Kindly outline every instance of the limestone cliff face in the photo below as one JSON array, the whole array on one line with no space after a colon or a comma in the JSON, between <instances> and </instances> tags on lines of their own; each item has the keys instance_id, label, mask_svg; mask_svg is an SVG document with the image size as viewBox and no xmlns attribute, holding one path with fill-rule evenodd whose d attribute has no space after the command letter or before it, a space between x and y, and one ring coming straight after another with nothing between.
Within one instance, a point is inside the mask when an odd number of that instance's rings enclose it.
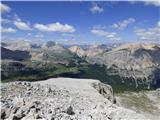
<instances>
[{"instance_id":1,"label":"limestone cliff face","mask_svg":"<svg viewBox=\"0 0 160 120\"><path fill-rule=\"evenodd\" d=\"M117 74L123 77L131 78L136 80L138 79L143 80L145 80L141 82L157 85L159 86L159 82L160 78L159 73L160 75L160 46L155 44L147 43L131 43L133 44L128 44L115 48L110 51L106 52L104 52L93 57L91 57L87 59L90 63L94 63L103 64L105 65L107 69L114 69L117 71L113 73L116 74ZM137 80L136 82L137 85Z\"/></svg>"},{"instance_id":2,"label":"limestone cliff face","mask_svg":"<svg viewBox=\"0 0 160 120\"><path fill-rule=\"evenodd\" d=\"M104 51L107 49L100 46L91 46L87 49L85 50L78 46L73 46L69 48L70 51L74 53L80 57L92 57L104 52Z\"/></svg>"},{"instance_id":3,"label":"limestone cliff face","mask_svg":"<svg viewBox=\"0 0 160 120\"><path fill-rule=\"evenodd\" d=\"M73 46L69 48L70 51L76 54L80 57L86 56L86 54L84 50L78 46Z\"/></svg>"},{"instance_id":4,"label":"limestone cliff face","mask_svg":"<svg viewBox=\"0 0 160 120\"><path fill-rule=\"evenodd\" d=\"M138 70L152 67L156 67L156 66L160 65L160 46L158 46L154 44L127 44L129 45L124 45L112 50L112 51L104 53L103 55L104 59L103 59L106 64L111 65L115 65L120 68L122 69L133 70Z\"/></svg>"},{"instance_id":5,"label":"limestone cliff face","mask_svg":"<svg viewBox=\"0 0 160 120\"><path fill-rule=\"evenodd\" d=\"M20 119L24 120L33 119L46 119L53 120L51 119L57 120L61 119L62 120L71 120L69 119L78 120L107 120L114 119L112 120L123 119L146 119L144 115L140 114L128 109L121 107L119 107L115 104L112 103L114 98L113 93L111 86L104 84L97 80L85 79L58 78L54 78L46 80L37 82L19 82L3 83L1 89L2 93L1 102L1 119L6 119L10 120L15 119Z\"/></svg>"}]
</instances>

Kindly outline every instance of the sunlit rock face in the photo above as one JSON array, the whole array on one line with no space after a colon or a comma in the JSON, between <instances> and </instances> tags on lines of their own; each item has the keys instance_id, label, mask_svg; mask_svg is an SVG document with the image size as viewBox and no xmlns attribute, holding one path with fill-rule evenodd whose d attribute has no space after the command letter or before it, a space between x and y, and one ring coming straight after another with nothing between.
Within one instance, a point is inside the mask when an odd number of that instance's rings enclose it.
<instances>
[{"instance_id":1,"label":"sunlit rock face","mask_svg":"<svg viewBox=\"0 0 160 120\"><path fill-rule=\"evenodd\" d=\"M80 57L86 56L86 53L85 52L81 47L77 46L73 46L69 48L70 51L76 54Z\"/></svg>"},{"instance_id":2,"label":"sunlit rock face","mask_svg":"<svg viewBox=\"0 0 160 120\"><path fill-rule=\"evenodd\" d=\"M105 52L107 48L105 47L107 46L98 45L94 46L96 45L91 45L91 46L84 50L85 49L83 49L79 46L73 46L69 48L70 51L76 54L80 57L92 57L104 52L104 50Z\"/></svg>"},{"instance_id":3,"label":"sunlit rock face","mask_svg":"<svg viewBox=\"0 0 160 120\"><path fill-rule=\"evenodd\" d=\"M1 112L1 118L4 119L53 119L57 120L60 119L71 120L69 119L88 120L90 119L95 120L100 119L104 120L117 119L146 119L144 115L140 114L128 109L122 108L124 107L119 107L115 104L112 103L114 98L113 93L111 86L104 84L97 80L85 79L58 78L54 78L43 81L35 82L19 82L3 83L1 89L2 93L1 102L2 107Z\"/></svg>"},{"instance_id":4,"label":"sunlit rock face","mask_svg":"<svg viewBox=\"0 0 160 120\"><path fill-rule=\"evenodd\" d=\"M87 60L91 63L93 64L94 63L103 64L105 65L107 69L115 69L114 74L117 74L123 77L132 78L136 80L139 79L143 81L141 82L148 83L154 85L159 85L160 75L159 77L160 71L160 46L155 44L147 43L129 43L131 44L126 44L113 49L107 52L104 52L93 57L88 58Z\"/></svg>"}]
</instances>

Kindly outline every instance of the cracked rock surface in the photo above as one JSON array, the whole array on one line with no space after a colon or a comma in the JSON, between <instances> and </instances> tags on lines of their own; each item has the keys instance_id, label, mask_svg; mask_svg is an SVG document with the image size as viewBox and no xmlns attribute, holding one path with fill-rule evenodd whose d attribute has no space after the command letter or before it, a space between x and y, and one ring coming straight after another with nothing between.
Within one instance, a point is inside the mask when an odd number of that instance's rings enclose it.
<instances>
[{"instance_id":1,"label":"cracked rock surface","mask_svg":"<svg viewBox=\"0 0 160 120\"><path fill-rule=\"evenodd\" d=\"M141 114L139 114L131 110L121 107L120 107L113 103L114 99L113 92L111 86L104 84L97 80L87 79L83 79L61 78L54 78L46 80L35 82L17 82L1 83L1 119L14 120L32 120L36 119L53 120L105 120L134 119L138 120L147 119Z\"/></svg>"}]
</instances>

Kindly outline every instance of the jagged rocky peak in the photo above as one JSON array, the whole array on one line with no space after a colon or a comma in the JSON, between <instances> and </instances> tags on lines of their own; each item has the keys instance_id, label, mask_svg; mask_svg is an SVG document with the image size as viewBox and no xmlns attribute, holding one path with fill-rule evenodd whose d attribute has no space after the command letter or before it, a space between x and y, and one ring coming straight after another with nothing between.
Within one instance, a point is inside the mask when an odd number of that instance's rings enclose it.
<instances>
[{"instance_id":1,"label":"jagged rocky peak","mask_svg":"<svg viewBox=\"0 0 160 120\"><path fill-rule=\"evenodd\" d=\"M43 44L44 49L45 48L49 48L55 46L57 44L53 41L47 41L47 42Z\"/></svg>"},{"instance_id":2,"label":"jagged rocky peak","mask_svg":"<svg viewBox=\"0 0 160 120\"><path fill-rule=\"evenodd\" d=\"M102 44L98 45L100 44L96 45L98 44L95 44L88 47L88 48L84 50L85 49L83 49L79 46L73 46L69 48L70 51L77 54L79 57L87 57L85 56L89 57L94 56L105 51L103 50L106 50L106 46Z\"/></svg>"},{"instance_id":3,"label":"jagged rocky peak","mask_svg":"<svg viewBox=\"0 0 160 120\"><path fill-rule=\"evenodd\" d=\"M63 47L64 46L56 42L52 41L48 41L42 45L43 50L44 49L56 50L67 50ZM57 51L57 52L58 52L59 51Z\"/></svg>"},{"instance_id":4,"label":"jagged rocky peak","mask_svg":"<svg viewBox=\"0 0 160 120\"><path fill-rule=\"evenodd\" d=\"M85 56L85 51L79 46L73 46L69 48L70 51L77 54L80 58L81 57Z\"/></svg>"}]
</instances>

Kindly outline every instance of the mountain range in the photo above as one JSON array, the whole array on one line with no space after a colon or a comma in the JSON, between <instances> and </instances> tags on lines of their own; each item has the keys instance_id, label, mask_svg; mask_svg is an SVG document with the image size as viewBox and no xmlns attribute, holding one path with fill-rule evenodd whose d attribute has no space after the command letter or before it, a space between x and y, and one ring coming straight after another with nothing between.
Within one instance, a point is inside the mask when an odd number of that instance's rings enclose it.
<instances>
[{"instance_id":1,"label":"mountain range","mask_svg":"<svg viewBox=\"0 0 160 120\"><path fill-rule=\"evenodd\" d=\"M32 69L36 71L40 69L45 69L45 72L51 72L50 75L51 77L56 68L60 72L58 75L67 76L65 77L71 76L78 77L87 77L95 78L95 75L90 75L93 71L98 75L101 70L104 74L104 77L101 78L101 80L108 83L112 85L112 84L116 85L117 83L123 85L134 86L135 88L139 88L143 87L145 89L149 89L153 87L160 87L160 45L151 43L131 43L127 44L110 46L104 45L90 45L84 48L80 46L74 45L69 47L65 47L52 41L49 41L41 45L31 43L27 41L15 41L17 42L5 43L1 44L2 58L2 81L5 75L10 79L9 76L11 66L7 68L7 65L12 65L8 63L18 62L16 63L21 64L26 67L21 70ZM19 67L14 64L14 68ZM59 70L60 65L63 70ZM46 77L49 77L47 73ZM67 68L67 73L65 72Z\"/></svg>"}]
</instances>

